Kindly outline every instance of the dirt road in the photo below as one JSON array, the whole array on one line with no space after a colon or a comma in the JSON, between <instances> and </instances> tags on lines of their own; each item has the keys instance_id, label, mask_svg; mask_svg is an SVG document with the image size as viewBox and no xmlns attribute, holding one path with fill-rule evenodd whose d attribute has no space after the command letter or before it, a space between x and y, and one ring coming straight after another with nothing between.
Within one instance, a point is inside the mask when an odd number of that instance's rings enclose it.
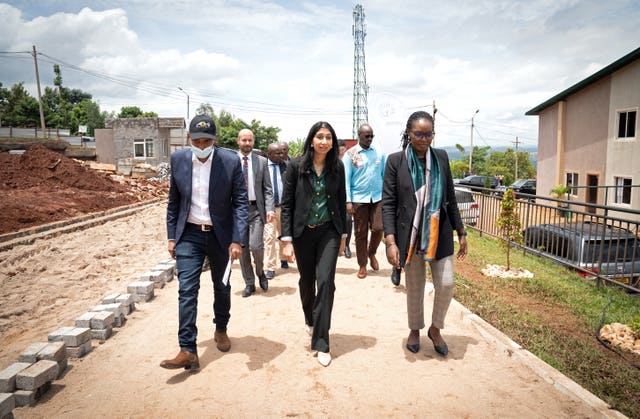
<instances>
[{"instance_id":1,"label":"dirt road","mask_svg":"<svg viewBox=\"0 0 640 419\"><path fill-rule=\"evenodd\" d=\"M158 362L177 353L177 280L158 291L155 300L139 305L122 329L84 358L71 362L70 368L35 407L14 409L15 417L359 417L601 417L602 412L573 396L560 391L481 334L473 325L463 319L466 310L456 303L451 308L443 335L451 348L448 358L438 357L426 336L421 337L421 351L414 355L405 350L407 330L404 286L392 287L387 266L361 280L356 278L357 266L355 259L339 259L331 337L333 362L327 369L320 366L310 351L299 300L295 265L287 271L281 269L266 293L259 290L249 298L241 298L243 285L238 264L234 264L231 319L229 329L233 349L224 355L214 347L212 320L212 287L207 273L203 276L198 317L201 370L196 374L159 369ZM103 294L125 290L128 279L136 272L143 272L166 257L164 237L164 205L157 205L134 216L110 222L101 226L15 248L1 255L2 307L21 301L16 294L23 293L30 305L2 318L0 368L8 366L29 343L46 339L46 335L96 305ZM11 294L7 292L7 275L14 279ZM377 256L384 261L382 246Z\"/></svg>"}]
</instances>

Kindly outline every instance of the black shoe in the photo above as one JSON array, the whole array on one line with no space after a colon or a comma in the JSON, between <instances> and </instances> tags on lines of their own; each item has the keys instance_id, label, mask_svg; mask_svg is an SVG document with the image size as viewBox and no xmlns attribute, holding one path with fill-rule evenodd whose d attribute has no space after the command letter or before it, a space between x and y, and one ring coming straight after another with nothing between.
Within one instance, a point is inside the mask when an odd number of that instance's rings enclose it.
<instances>
[{"instance_id":1,"label":"black shoe","mask_svg":"<svg viewBox=\"0 0 640 419\"><path fill-rule=\"evenodd\" d=\"M284 269L289 269L289 265L287 260L281 260L281 268Z\"/></svg>"},{"instance_id":2,"label":"black shoe","mask_svg":"<svg viewBox=\"0 0 640 419\"><path fill-rule=\"evenodd\" d=\"M256 288L255 289L255 285L246 285L246 286L242 294L242 297L247 297L254 293Z\"/></svg>"},{"instance_id":3,"label":"black shoe","mask_svg":"<svg viewBox=\"0 0 640 419\"><path fill-rule=\"evenodd\" d=\"M349 246L345 247L344 254L345 258L351 258L352 255L349 247L347 247Z\"/></svg>"},{"instance_id":4,"label":"black shoe","mask_svg":"<svg viewBox=\"0 0 640 419\"><path fill-rule=\"evenodd\" d=\"M269 283L268 285L268 280L265 275L264 273L259 276L259 284L261 289L265 291L269 290L268 289Z\"/></svg>"},{"instance_id":5,"label":"black shoe","mask_svg":"<svg viewBox=\"0 0 640 419\"><path fill-rule=\"evenodd\" d=\"M447 356L448 352L448 347L446 344L446 343L442 345L435 345L435 343L434 342L433 344L435 351L443 356ZM433 342L433 339L430 334L430 332L429 330L427 334L429 338Z\"/></svg>"},{"instance_id":6,"label":"black shoe","mask_svg":"<svg viewBox=\"0 0 640 419\"><path fill-rule=\"evenodd\" d=\"M413 353L417 353L419 351L420 347L420 345L418 344L408 344L407 342L406 347L409 351Z\"/></svg>"},{"instance_id":7,"label":"black shoe","mask_svg":"<svg viewBox=\"0 0 640 419\"><path fill-rule=\"evenodd\" d=\"M395 286L399 286L400 282L401 269L395 268L396 267L392 268L391 279L392 284Z\"/></svg>"}]
</instances>

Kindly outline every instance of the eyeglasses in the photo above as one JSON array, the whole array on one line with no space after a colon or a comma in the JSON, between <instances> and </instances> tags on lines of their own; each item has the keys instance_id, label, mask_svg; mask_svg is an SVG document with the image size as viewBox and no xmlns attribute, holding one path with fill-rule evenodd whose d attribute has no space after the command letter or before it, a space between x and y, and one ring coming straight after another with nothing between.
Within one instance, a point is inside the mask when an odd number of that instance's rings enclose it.
<instances>
[{"instance_id":1,"label":"eyeglasses","mask_svg":"<svg viewBox=\"0 0 640 419\"><path fill-rule=\"evenodd\" d=\"M420 132L413 132L412 130L411 134L417 139L423 139L423 138L428 140L432 139L435 135L435 132L424 132L426 133Z\"/></svg>"}]
</instances>

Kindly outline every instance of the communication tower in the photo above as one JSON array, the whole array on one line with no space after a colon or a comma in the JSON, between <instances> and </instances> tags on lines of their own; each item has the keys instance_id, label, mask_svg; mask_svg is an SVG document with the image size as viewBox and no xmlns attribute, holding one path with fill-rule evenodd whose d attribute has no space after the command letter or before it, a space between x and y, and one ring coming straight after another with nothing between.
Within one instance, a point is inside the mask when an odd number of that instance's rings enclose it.
<instances>
[{"instance_id":1,"label":"communication tower","mask_svg":"<svg viewBox=\"0 0 640 419\"><path fill-rule=\"evenodd\" d=\"M352 31L354 39L354 76L353 99L353 138L356 139L359 127L364 124L368 124L368 116L367 97L369 88L366 81L365 54L364 41L366 34L366 24L364 23L365 15L362 5L356 4L353 10L353 24Z\"/></svg>"}]
</instances>

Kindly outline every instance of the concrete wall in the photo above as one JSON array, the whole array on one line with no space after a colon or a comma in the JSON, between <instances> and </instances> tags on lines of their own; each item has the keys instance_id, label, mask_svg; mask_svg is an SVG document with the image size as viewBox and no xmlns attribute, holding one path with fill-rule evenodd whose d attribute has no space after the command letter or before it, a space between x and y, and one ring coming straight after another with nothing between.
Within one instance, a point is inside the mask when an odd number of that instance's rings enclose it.
<instances>
[{"instance_id":1,"label":"concrete wall","mask_svg":"<svg viewBox=\"0 0 640 419\"><path fill-rule=\"evenodd\" d=\"M115 164L115 155L114 138L113 131L110 127L105 129L95 129L94 133L96 142L96 161L100 163L111 164Z\"/></svg>"},{"instance_id":2,"label":"concrete wall","mask_svg":"<svg viewBox=\"0 0 640 419\"><path fill-rule=\"evenodd\" d=\"M115 162L117 169L121 165L131 166L138 163L147 163L156 167L162 161L167 161L161 157L162 145L161 141L159 137L157 118L119 118L107 121L107 123L113 130L114 134L114 152ZM154 139L154 156L146 158L136 158L134 151L134 141L140 139Z\"/></svg>"},{"instance_id":3,"label":"concrete wall","mask_svg":"<svg viewBox=\"0 0 640 419\"><path fill-rule=\"evenodd\" d=\"M578 173L578 186L587 186L587 175L597 175L599 187L605 184L606 159L609 118L608 113L610 98L610 77L606 77L566 98L566 138L564 150L564 180L569 172ZM578 201L586 201L586 189L579 189L577 197ZM597 203L604 204L604 190L599 190Z\"/></svg>"},{"instance_id":4,"label":"concrete wall","mask_svg":"<svg viewBox=\"0 0 640 419\"><path fill-rule=\"evenodd\" d=\"M632 185L640 185L640 65L640 61L636 61L613 74L611 81L610 106L608 114L609 124L607 139L607 164L606 181L608 185L614 185L614 177L625 177L632 178ZM617 140L618 120L618 114L619 110L636 110L636 117L635 138L631 140ZM640 210L640 188L632 188L631 205L621 205L622 207ZM613 200L610 196L608 204L613 205Z\"/></svg>"},{"instance_id":5,"label":"concrete wall","mask_svg":"<svg viewBox=\"0 0 640 419\"><path fill-rule=\"evenodd\" d=\"M558 115L560 106L556 104L543 110L539 115L538 151L537 168L537 194L544 196L549 196L551 190L556 184L561 183L556 178L556 169L558 161L557 150Z\"/></svg>"}]
</instances>

